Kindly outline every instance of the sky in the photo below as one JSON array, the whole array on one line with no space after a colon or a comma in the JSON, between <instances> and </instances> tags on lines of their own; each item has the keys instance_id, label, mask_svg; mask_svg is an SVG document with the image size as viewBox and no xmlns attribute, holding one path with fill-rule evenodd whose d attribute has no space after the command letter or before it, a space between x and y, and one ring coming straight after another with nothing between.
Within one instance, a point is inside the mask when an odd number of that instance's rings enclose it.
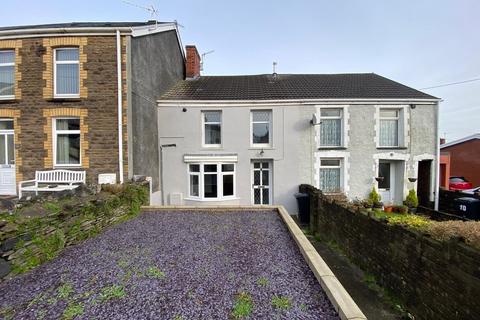
<instances>
[{"instance_id":1,"label":"sky","mask_svg":"<svg viewBox=\"0 0 480 320\"><path fill-rule=\"evenodd\" d=\"M195 44L200 53L215 50L205 58L203 75L250 74L272 73L272 62L277 61L277 73L340 73L373 72L418 89L476 78L480 78L480 18L480 0L328 0L244 0L240 1L220 0L128 0L139 6L154 6L158 11L157 18L161 21L176 21L183 26L180 31L183 44ZM0 14L0 26L80 21L145 21L151 19L149 12L120 0L81 0L76 1L60 0L0 0L2 7ZM475 133L480 133L480 80L457 85L425 90L429 94L442 98L440 124L441 136L450 141Z\"/></svg>"}]
</instances>

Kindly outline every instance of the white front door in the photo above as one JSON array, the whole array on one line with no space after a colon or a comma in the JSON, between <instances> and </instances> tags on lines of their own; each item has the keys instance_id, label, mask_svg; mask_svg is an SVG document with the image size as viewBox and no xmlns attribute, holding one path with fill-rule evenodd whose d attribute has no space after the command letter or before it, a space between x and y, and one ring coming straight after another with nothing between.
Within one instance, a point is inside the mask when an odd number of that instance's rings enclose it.
<instances>
[{"instance_id":1,"label":"white front door","mask_svg":"<svg viewBox=\"0 0 480 320\"><path fill-rule=\"evenodd\" d=\"M15 147L14 143L14 139L13 120L8 120L0 119L0 195L16 195L15 161L14 155Z\"/></svg>"},{"instance_id":2,"label":"white front door","mask_svg":"<svg viewBox=\"0 0 480 320\"><path fill-rule=\"evenodd\" d=\"M394 164L391 162L379 162L378 177L383 177L378 183L378 187L379 193L382 199L381 199L384 204L388 204L394 202L394 195L395 175Z\"/></svg>"},{"instance_id":3,"label":"white front door","mask_svg":"<svg viewBox=\"0 0 480 320\"><path fill-rule=\"evenodd\" d=\"M272 193L271 182L272 170L271 165L269 161L252 161L252 203L255 205L266 205L271 204Z\"/></svg>"}]
</instances>

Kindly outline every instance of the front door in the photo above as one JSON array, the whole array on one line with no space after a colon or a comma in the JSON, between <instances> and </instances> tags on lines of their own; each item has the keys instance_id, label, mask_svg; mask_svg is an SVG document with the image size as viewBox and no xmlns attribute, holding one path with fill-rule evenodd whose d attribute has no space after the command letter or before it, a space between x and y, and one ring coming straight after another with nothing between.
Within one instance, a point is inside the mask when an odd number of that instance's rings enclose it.
<instances>
[{"instance_id":1,"label":"front door","mask_svg":"<svg viewBox=\"0 0 480 320\"><path fill-rule=\"evenodd\" d=\"M14 143L14 139L13 120L8 120L0 119L0 195L15 195L16 193L15 163L14 153L15 147Z\"/></svg>"},{"instance_id":2,"label":"front door","mask_svg":"<svg viewBox=\"0 0 480 320\"><path fill-rule=\"evenodd\" d=\"M394 165L390 162L379 162L378 176L380 179L378 182L378 190L384 204L387 204L393 202L394 190L393 191L394 181Z\"/></svg>"},{"instance_id":3,"label":"front door","mask_svg":"<svg viewBox=\"0 0 480 320\"><path fill-rule=\"evenodd\" d=\"M271 182L271 176L272 172L271 163L268 161L252 161L252 201L254 205L266 205L271 204L272 193Z\"/></svg>"}]
</instances>

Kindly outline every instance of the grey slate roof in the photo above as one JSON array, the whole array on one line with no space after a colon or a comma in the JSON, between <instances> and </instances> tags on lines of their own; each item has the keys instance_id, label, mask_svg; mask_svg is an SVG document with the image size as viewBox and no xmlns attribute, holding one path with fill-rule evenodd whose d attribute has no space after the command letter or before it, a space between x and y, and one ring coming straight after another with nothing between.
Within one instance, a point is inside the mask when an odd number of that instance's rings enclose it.
<instances>
[{"instance_id":1,"label":"grey slate roof","mask_svg":"<svg viewBox=\"0 0 480 320\"><path fill-rule=\"evenodd\" d=\"M119 27L138 27L150 25L155 24L154 19L153 21L141 22L76 22L62 23L48 24L30 25L14 26L0 27L0 31L16 30L31 29L39 29L62 28L87 28L110 27L114 28ZM167 22L157 22L158 24L162 24Z\"/></svg>"},{"instance_id":2,"label":"grey slate roof","mask_svg":"<svg viewBox=\"0 0 480 320\"><path fill-rule=\"evenodd\" d=\"M201 76L196 79L189 79L177 82L173 87L160 97L160 100L270 100L293 99L345 99L354 98L377 99L437 99L437 98L399 83L373 73L364 73L360 74L278 74L275 78L272 74L254 75L224 76Z\"/></svg>"}]
</instances>

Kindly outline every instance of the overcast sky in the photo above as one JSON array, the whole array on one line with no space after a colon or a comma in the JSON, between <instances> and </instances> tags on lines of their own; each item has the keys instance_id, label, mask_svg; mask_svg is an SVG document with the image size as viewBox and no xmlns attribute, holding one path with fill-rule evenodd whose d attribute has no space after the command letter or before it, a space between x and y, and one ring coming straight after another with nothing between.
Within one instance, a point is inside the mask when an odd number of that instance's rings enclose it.
<instances>
[{"instance_id":1,"label":"overcast sky","mask_svg":"<svg viewBox=\"0 0 480 320\"><path fill-rule=\"evenodd\" d=\"M277 73L329 73L374 72L418 89L448 83L466 80L480 77L480 0L413 0L409 1L329 0L295 0L290 1L268 0L246 0L238 1L216 0L129 0L139 5L154 5L159 12L158 19L162 21L177 20L182 26L181 33L183 44L196 44L200 52L216 51L205 58L204 74L214 75L227 74L255 74L272 72L272 61L278 61ZM79 21L144 21L150 19L149 12L117 0L41 0L3 1L0 16L0 26ZM446 136L449 141L480 131L480 81L424 91L444 100L441 105L441 134Z\"/></svg>"}]
</instances>

